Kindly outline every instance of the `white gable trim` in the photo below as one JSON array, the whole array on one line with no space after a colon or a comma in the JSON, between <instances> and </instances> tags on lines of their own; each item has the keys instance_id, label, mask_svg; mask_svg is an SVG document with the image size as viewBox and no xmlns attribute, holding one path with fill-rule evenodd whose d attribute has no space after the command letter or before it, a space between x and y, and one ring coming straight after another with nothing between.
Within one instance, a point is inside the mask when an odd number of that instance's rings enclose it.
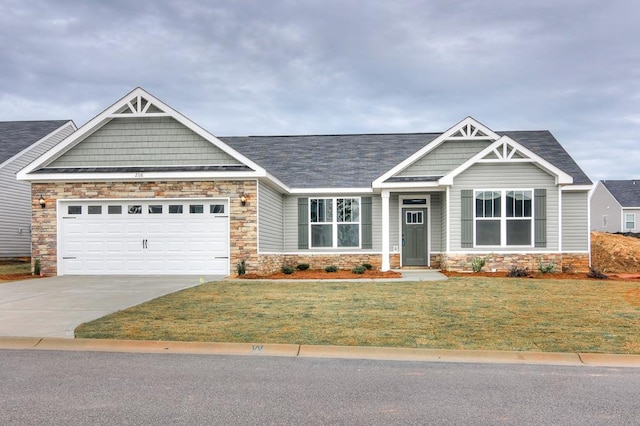
<instances>
[{"instance_id":1,"label":"white gable trim","mask_svg":"<svg viewBox=\"0 0 640 426\"><path fill-rule=\"evenodd\" d=\"M73 121L69 120L59 127L40 139L24 149L3 162L4 163L0 163L0 169L4 167L15 160L21 157L25 154L39 146L41 144L47 141L58 133L64 130L70 125L74 131L78 129Z\"/></svg>"},{"instance_id":2,"label":"white gable trim","mask_svg":"<svg viewBox=\"0 0 640 426\"><path fill-rule=\"evenodd\" d=\"M484 125L473 118L469 116L453 126L431 142L411 156L406 159L374 181L372 186L376 188L389 187L384 182L388 179L394 176L448 140L498 140L500 136ZM453 136L459 133L465 136Z\"/></svg>"},{"instance_id":3,"label":"white gable trim","mask_svg":"<svg viewBox=\"0 0 640 426\"><path fill-rule=\"evenodd\" d=\"M440 184L445 185L453 185L453 179L476 163L533 163L555 177L556 184L573 184L573 178L569 175L512 139L507 136L502 136L489 146L439 180ZM516 151L524 155L527 158L512 158ZM498 154L498 158L490 159L484 158L491 153Z\"/></svg>"},{"instance_id":4,"label":"white gable trim","mask_svg":"<svg viewBox=\"0 0 640 426\"><path fill-rule=\"evenodd\" d=\"M131 118L167 116L171 117L221 150L255 171L258 176L266 176L266 171L261 167L220 140L210 133L187 118L183 115L141 88L136 88L83 126L56 146L27 166L17 174L17 180L42 180L31 174L31 173L58 158L114 118L123 119ZM165 112L159 113L155 112L151 113L147 112L151 105ZM60 174L49 174L48 180L59 180ZM142 99L147 101L143 106Z\"/></svg>"}]
</instances>

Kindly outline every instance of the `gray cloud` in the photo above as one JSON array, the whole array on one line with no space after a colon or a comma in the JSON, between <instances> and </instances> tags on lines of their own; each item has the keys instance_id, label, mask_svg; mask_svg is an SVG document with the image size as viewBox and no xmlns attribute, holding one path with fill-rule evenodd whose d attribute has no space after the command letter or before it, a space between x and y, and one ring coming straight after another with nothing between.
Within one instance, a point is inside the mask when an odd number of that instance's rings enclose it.
<instances>
[{"instance_id":1,"label":"gray cloud","mask_svg":"<svg viewBox=\"0 0 640 426\"><path fill-rule=\"evenodd\" d=\"M442 131L469 114L496 130L550 129L592 178L639 178L637 140L640 133L640 49L635 45L640 38L636 17L640 15L640 4L634 1L435 1L405 0L391 2L337 1L170 1L40 1L0 0L0 120L71 118L81 125L133 88L140 85L217 135Z\"/></svg>"}]
</instances>

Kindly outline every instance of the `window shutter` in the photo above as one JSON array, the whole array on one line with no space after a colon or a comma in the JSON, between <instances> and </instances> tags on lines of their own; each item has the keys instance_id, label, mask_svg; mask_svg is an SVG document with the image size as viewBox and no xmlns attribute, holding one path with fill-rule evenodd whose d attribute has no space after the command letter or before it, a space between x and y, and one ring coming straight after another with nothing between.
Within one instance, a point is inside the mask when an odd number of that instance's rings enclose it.
<instances>
[{"instance_id":1,"label":"window shutter","mask_svg":"<svg viewBox=\"0 0 640 426\"><path fill-rule=\"evenodd\" d=\"M309 221L308 202L308 198L298 198L298 249L309 249L309 238L308 240L309 232Z\"/></svg>"},{"instance_id":2,"label":"window shutter","mask_svg":"<svg viewBox=\"0 0 640 426\"><path fill-rule=\"evenodd\" d=\"M534 223L535 247L547 247L547 234L546 213L547 209L546 204L546 189L534 189L534 201L535 205L534 210Z\"/></svg>"},{"instance_id":3,"label":"window shutter","mask_svg":"<svg viewBox=\"0 0 640 426\"><path fill-rule=\"evenodd\" d=\"M461 248L472 248L473 246L473 190L461 190Z\"/></svg>"},{"instance_id":4,"label":"window shutter","mask_svg":"<svg viewBox=\"0 0 640 426\"><path fill-rule=\"evenodd\" d=\"M362 237L362 249L372 249L372 197L361 197L361 215Z\"/></svg>"}]
</instances>

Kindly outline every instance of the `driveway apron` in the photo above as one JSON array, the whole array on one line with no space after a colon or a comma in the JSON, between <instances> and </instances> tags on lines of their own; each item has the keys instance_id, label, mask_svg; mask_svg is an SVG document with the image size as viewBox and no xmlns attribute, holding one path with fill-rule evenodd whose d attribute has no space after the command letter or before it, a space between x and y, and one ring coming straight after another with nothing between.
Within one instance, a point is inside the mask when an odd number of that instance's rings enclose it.
<instances>
[{"instance_id":1,"label":"driveway apron","mask_svg":"<svg viewBox=\"0 0 640 426\"><path fill-rule=\"evenodd\" d=\"M0 285L0 336L33 337L60 337L73 338L75 329L78 325L167 294L198 285L203 281L214 281L225 277L175 276L60 276L5 283Z\"/></svg>"}]
</instances>

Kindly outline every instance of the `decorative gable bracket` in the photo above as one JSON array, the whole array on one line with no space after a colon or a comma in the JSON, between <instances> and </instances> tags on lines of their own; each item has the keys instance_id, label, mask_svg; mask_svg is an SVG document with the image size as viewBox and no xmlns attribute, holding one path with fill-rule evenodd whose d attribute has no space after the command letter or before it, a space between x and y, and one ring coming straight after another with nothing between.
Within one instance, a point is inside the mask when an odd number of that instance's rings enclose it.
<instances>
[{"instance_id":1,"label":"decorative gable bracket","mask_svg":"<svg viewBox=\"0 0 640 426\"><path fill-rule=\"evenodd\" d=\"M112 118L143 117L141 116L150 117L161 117L168 116L171 115L159 107L146 97L141 94L138 94L124 102L124 106L119 110L108 116Z\"/></svg>"},{"instance_id":2,"label":"decorative gable bracket","mask_svg":"<svg viewBox=\"0 0 640 426\"><path fill-rule=\"evenodd\" d=\"M554 176L557 184L573 184L573 178L568 174L514 140L506 136L502 137L439 180L439 184L444 185L452 185L455 177L459 175L472 166L477 163L516 162L525 162L532 163Z\"/></svg>"}]
</instances>

